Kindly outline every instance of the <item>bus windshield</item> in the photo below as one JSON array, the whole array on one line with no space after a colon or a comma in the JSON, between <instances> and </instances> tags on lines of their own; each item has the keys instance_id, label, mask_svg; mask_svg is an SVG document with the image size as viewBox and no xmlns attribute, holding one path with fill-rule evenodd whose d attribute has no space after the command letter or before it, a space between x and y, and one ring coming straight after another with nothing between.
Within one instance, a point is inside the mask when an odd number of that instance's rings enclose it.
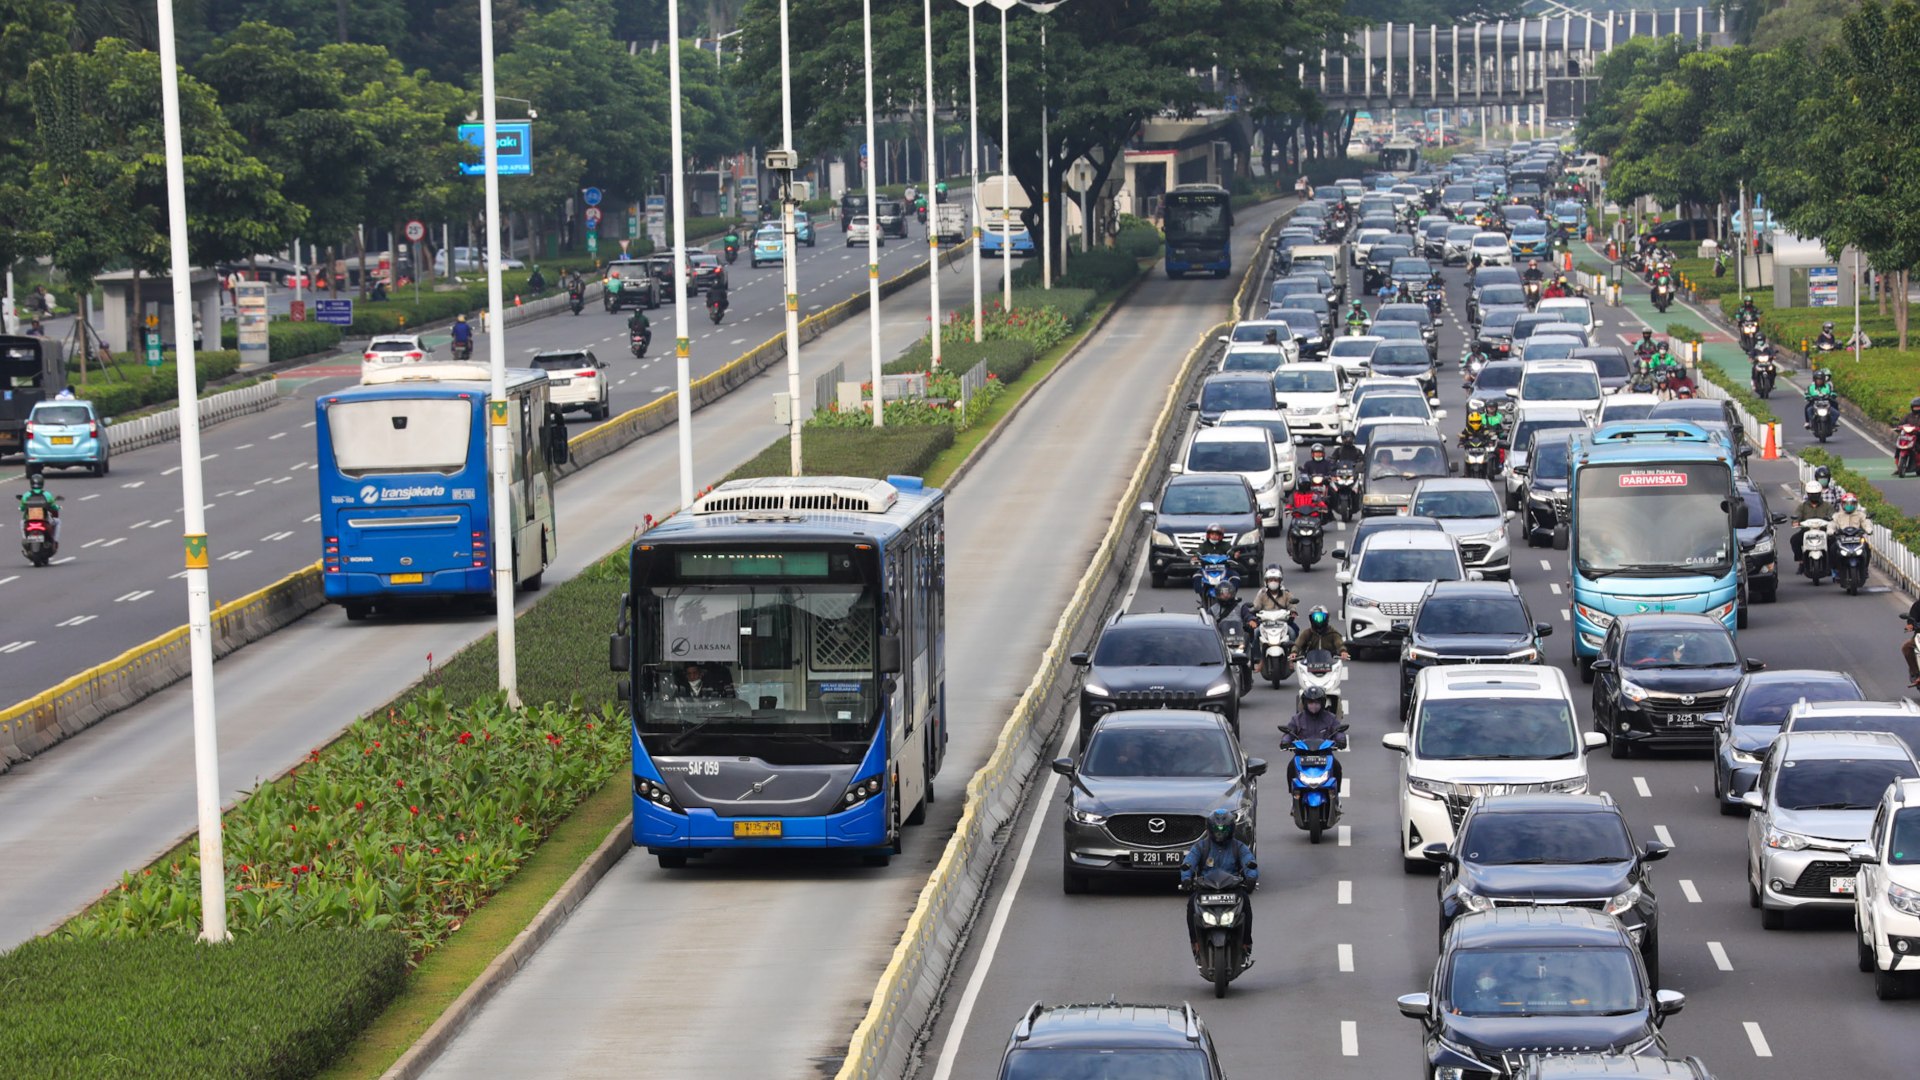
<instances>
[{"instance_id":1,"label":"bus windshield","mask_svg":"<svg viewBox=\"0 0 1920 1080\"><path fill-rule=\"evenodd\" d=\"M871 591L864 585L786 580L733 584L653 586L639 597L641 625L649 632L641 643L639 733L654 753L744 753L789 763L819 760L824 747L832 760L857 760L869 742L879 718L875 647L876 605ZM764 751L762 741L792 741L792 753Z\"/></svg>"},{"instance_id":2,"label":"bus windshield","mask_svg":"<svg viewBox=\"0 0 1920 1080\"><path fill-rule=\"evenodd\" d=\"M1723 576L1731 570L1732 531L1725 503L1731 496L1730 470L1723 462L1688 462L1582 466L1576 478L1576 528L1573 542L1579 572L1590 579L1615 574L1659 575L1679 573Z\"/></svg>"},{"instance_id":3,"label":"bus windshield","mask_svg":"<svg viewBox=\"0 0 1920 1080\"><path fill-rule=\"evenodd\" d=\"M1225 201L1206 197L1169 197L1165 207L1166 237L1170 243L1183 239L1204 239L1222 241L1227 240L1229 224L1228 209Z\"/></svg>"},{"instance_id":4,"label":"bus windshield","mask_svg":"<svg viewBox=\"0 0 1920 1080\"><path fill-rule=\"evenodd\" d=\"M335 465L343 475L357 477L382 473L457 472L467 467L474 406L469 400L450 398L379 398L335 403L325 410Z\"/></svg>"}]
</instances>

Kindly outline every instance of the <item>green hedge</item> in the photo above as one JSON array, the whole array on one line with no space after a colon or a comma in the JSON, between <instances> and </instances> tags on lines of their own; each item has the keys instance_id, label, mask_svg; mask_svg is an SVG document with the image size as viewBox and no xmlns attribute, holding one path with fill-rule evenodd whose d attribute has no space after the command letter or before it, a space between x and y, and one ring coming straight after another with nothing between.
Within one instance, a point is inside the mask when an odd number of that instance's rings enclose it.
<instances>
[{"instance_id":1,"label":"green hedge","mask_svg":"<svg viewBox=\"0 0 1920 1080\"><path fill-rule=\"evenodd\" d=\"M385 932L343 930L301 933L272 932L240 936L225 945L206 945L183 933L133 939L34 939L0 958L0 985L9 986L6 1024L0 1024L0 1073L10 1077L232 1077L253 1080L298 1080L321 1071L396 994L407 972L409 947L401 935Z\"/></svg>"},{"instance_id":2,"label":"green hedge","mask_svg":"<svg viewBox=\"0 0 1920 1080\"><path fill-rule=\"evenodd\" d=\"M325 323L276 320L268 324L268 361L275 362L327 352L335 348L344 336L340 326ZM231 350L238 348L237 325L225 322L222 327L222 347Z\"/></svg>"},{"instance_id":3,"label":"green hedge","mask_svg":"<svg viewBox=\"0 0 1920 1080\"><path fill-rule=\"evenodd\" d=\"M1780 419L1771 409L1768 403L1752 393L1749 385L1711 361L1703 359L1699 367L1701 375L1723 390L1750 414L1763 423L1780 423Z\"/></svg>"},{"instance_id":4,"label":"green hedge","mask_svg":"<svg viewBox=\"0 0 1920 1080\"><path fill-rule=\"evenodd\" d=\"M1813 360L1831 372L1839 392L1875 420L1891 425L1907 414L1908 404L1920 383L1920 347L1903 350L1891 347L1897 340L1892 315L1879 316L1876 306L1862 304L1862 326L1876 345L1862 352L1860 361L1855 364L1851 352ZM1774 342L1795 350L1818 335L1823 322L1836 322L1836 333L1844 339L1851 333L1851 313L1832 308L1774 308L1770 290L1756 290L1752 294L1760 311L1762 327ZM1729 319L1738 306L1738 293L1730 293L1721 302L1722 311Z\"/></svg>"},{"instance_id":5,"label":"green hedge","mask_svg":"<svg viewBox=\"0 0 1920 1080\"><path fill-rule=\"evenodd\" d=\"M1053 309L1071 325L1078 326L1100 299L1096 290L1082 287L1058 286L1051 290L1035 287L1022 287L1016 282L1014 293L1015 310L1044 307ZM1136 276L1141 272L1135 267Z\"/></svg>"},{"instance_id":6,"label":"green hedge","mask_svg":"<svg viewBox=\"0 0 1920 1080\"><path fill-rule=\"evenodd\" d=\"M1141 220L1123 218L1122 226L1116 238L1114 248L1136 259L1155 259L1164 253L1164 239L1160 231L1149 223Z\"/></svg>"},{"instance_id":7,"label":"green hedge","mask_svg":"<svg viewBox=\"0 0 1920 1080\"><path fill-rule=\"evenodd\" d=\"M1693 258L1682 258L1675 261L1676 274L1691 284L1695 294L1700 300L1710 302L1729 296L1735 296L1737 305L1738 279L1731 263L1725 276L1714 277L1712 260Z\"/></svg>"},{"instance_id":8,"label":"green hedge","mask_svg":"<svg viewBox=\"0 0 1920 1080\"><path fill-rule=\"evenodd\" d=\"M1120 249L1100 247L1086 253L1073 253L1066 261L1066 272L1056 278L1056 288L1084 289L1092 293L1116 291L1132 283L1140 274L1138 258ZM1040 282L1041 266L1037 261L1029 260L1015 271L1013 279L1017 290L1038 288Z\"/></svg>"},{"instance_id":9,"label":"green hedge","mask_svg":"<svg viewBox=\"0 0 1920 1080\"><path fill-rule=\"evenodd\" d=\"M848 428L826 427L802 429L802 461L804 473L811 476L838 475L883 478L889 475L924 475L941 452L953 445L956 432L952 426L926 425L878 428ZM729 475L728 479L789 475L790 465L789 440L783 436Z\"/></svg>"},{"instance_id":10,"label":"green hedge","mask_svg":"<svg viewBox=\"0 0 1920 1080\"><path fill-rule=\"evenodd\" d=\"M1873 522L1887 528L1904 546L1920 552L1920 523L1892 503L1887 502L1880 490L1868 478L1846 466L1844 458L1817 447L1809 447L1796 451L1802 459L1815 466L1825 465L1831 470L1834 483L1859 497L1862 507Z\"/></svg>"},{"instance_id":11,"label":"green hedge","mask_svg":"<svg viewBox=\"0 0 1920 1080\"><path fill-rule=\"evenodd\" d=\"M944 370L963 374L982 362L987 364L987 373L1004 384L1018 378L1038 357L1040 350L1030 342L1014 339L1001 339L975 343L971 342L949 343L943 346L942 362ZM884 366L883 371L888 374L926 372L930 365L930 342L923 338L898 358Z\"/></svg>"}]
</instances>

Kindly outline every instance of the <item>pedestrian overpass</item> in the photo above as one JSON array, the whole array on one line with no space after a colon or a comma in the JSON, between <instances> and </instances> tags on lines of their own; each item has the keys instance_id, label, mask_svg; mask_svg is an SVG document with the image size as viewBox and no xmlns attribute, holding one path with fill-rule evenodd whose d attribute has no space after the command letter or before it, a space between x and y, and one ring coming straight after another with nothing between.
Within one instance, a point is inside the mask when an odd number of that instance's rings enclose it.
<instances>
[{"instance_id":1,"label":"pedestrian overpass","mask_svg":"<svg viewBox=\"0 0 1920 1080\"><path fill-rule=\"evenodd\" d=\"M1703 7L1597 12L1578 10L1552 0L1543 0L1552 13L1490 23L1421 26L1397 22L1370 26L1321 51L1317 63L1302 62L1297 77L1330 110L1362 110L1497 107L1543 107L1546 120L1579 118L1599 81L1593 76L1598 58L1628 38L1676 36L1701 46L1730 43L1724 12Z\"/></svg>"}]
</instances>

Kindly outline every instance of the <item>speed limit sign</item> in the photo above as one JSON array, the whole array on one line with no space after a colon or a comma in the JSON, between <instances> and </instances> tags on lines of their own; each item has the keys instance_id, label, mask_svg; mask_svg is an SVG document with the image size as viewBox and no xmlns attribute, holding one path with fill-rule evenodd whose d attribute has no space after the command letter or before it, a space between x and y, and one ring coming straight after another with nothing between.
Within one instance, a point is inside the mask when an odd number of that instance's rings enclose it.
<instances>
[{"instance_id":1,"label":"speed limit sign","mask_svg":"<svg viewBox=\"0 0 1920 1080\"><path fill-rule=\"evenodd\" d=\"M409 241L418 242L425 238L426 232L424 224L418 220L409 220L405 228L405 235Z\"/></svg>"},{"instance_id":2,"label":"speed limit sign","mask_svg":"<svg viewBox=\"0 0 1920 1080\"><path fill-rule=\"evenodd\" d=\"M602 219L602 211L598 206L588 207L584 212L584 219L590 228L597 226Z\"/></svg>"}]
</instances>

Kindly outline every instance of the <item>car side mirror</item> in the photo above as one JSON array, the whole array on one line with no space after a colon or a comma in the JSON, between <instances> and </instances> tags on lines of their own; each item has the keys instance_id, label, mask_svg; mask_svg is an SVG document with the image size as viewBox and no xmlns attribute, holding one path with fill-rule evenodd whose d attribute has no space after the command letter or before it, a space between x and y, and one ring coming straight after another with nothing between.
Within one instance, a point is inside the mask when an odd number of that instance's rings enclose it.
<instances>
[{"instance_id":1,"label":"car side mirror","mask_svg":"<svg viewBox=\"0 0 1920 1080\"><path fill-rule=\"evenodd\" d=\"M1069 661L1071 665L1082 667L1090 666L1090 655L1086 652L1075 652L1069 656Z\"/></svg>"},{"instance_id":2,"label":"car side mirror","mask_svg":"<svg viewBox=\"0 0 1920 1080\"><path fill-rule=\"evenodd\" d=\"M1615 670L1615 665L1612 660L1605 658L1600 658L1593 661L1590 666L1591 670L1597 673L1608 673Z\"/></svg>"},{"instance_id":3,"label":"car side mirror","mask_svg":"<svg viewBox=\"0 0 1920 1080\"><path fill-rule=\"evenodd\" d=\"M616 673L628 671L630 666L629 656L630 650L630 640L627 635L619 633L609 635L609 670Z\"/></svg>"},{"instance_id":4,"label":"car side mirror","mask_svg":"<svg viewBox=\"0 0 1920 1080\"><path fill-rule=\"evenodd\" d=\"M1686 1002L1686 997L1683 993L1674 990L1662 989L1655 992L1655 1011L1662 1018L1670 1017L1682 1011Z\"/></svg>"},{"instance_id":5,"label":"car side mirror","mask_svg":"<svg viewBox=\"0 0 1920 1080\"><path fill-rule=\"evenodd\" d=\"M1672 850L1670 846L1660 841L1648 841L1642 845L1642 861L1649 862L1658 861L1666 857Z\"/></svg>"},{"instance_id":6,"label":"car side mirror","mask_svg":"<svg viewBox=\"0 0 1920 1080\"><path fill-rule=\"evenodd\" d=\"M1343 569L1336 572L1335 579L1337 584L1344 586L1350 585L1353 579L1352 572L1349 570Z\"/></svg>"},{"instance_id":7,"label":"car side mirror","mask_svg":"<svg viewBox=\"0 0 1920 1080\"><path fill-rule=\"evenodd\" d=\"M1448 472L1450 475L1459 473L1459 462L1448 461Z\"/></svg>"},{"instance_id":8,"label":"car side mirror","mask_svg":"<svg viewBox=\"0 0 1920 1080\"><path fill-rule=\"evenodd\" d=\"M1196 401L1189 401L1186 405L1186 410L1196 412L1200 410L1200 404Z\"/></svg>"},{"instance_id":9,"label":"car side mirror","mask_svg":"<svg viewBox=\"0 0 1920 1080\"><path fill-rule=\"evenodd\" d=\"M1427 862L1442 866L1451 865L1453 858L1447 845L1440 843L1431 843L1424 846L1420 851Z\"/></svg>"},{"instance_id":10,"label":"car side mirror","mask_svg":"<svg viewBox=\"0 0 1920 1080\"><path fill-rule=\"evenodd\" d=\"M1850 845L1847 850L1849 861L1856 865L1878 863L1878 858L1872 842L1857 842Z\"/></svg>"},{"instance_id":11,"label":"car side mirror","mask_svg":"<svg viewBox=\"0 0 1920 1080\"><path fill-rule=\"evenodd\" d=\"M1333 559L1337 561L1344 562L1348 560L1349 556L1345 548L1337 547L1331 553Z\"/></svg>"},{"instance_id":12,"label":"car side mirror","mask_svg":"<svg viewBox=\"0 0 1920 1080\"><path fill-rule=\"evenodd\" d=\"M1534 629L1537 637L1547 637L1552 635L1553 629L1550 623L1540 622L1535 624Z\"/></svg>"},{"instance_id":13,"label":"car side mirror","mask_svg":"<svg viewBox=\"0 0 1920 1080\"><path fill-rule=\"evenodd\" d=\"M1771 515L1771 523L1775 525L1787 524L1790 519L1788 515L1784 513L1775 513Z\"/></svg>"},{"instance_id":14,"label":"car side mirror","mask_svg":"<svg viewBox=\"0 0 1920 1080\"><path fill-rule=\"evenodd\" d=\"M1448 417L1448 411L1444 409L1434 410L1434 418L1440 420L1444 420Z\"/></svg>"},{"instance_id":15,"label":"car side mirror","mask_svg":"<svg viewBox=\"0 0 1920 1080\"><path fill-rule=\"evenodd\" d=\"M1402 1015L1410 1018L1425 1020L1430 1010L1430 997L1428 993L1421 992L1403 995L1397 999L1397 1005Z\"/></svg>"},{"instance_id":16,"label":"car side mirror","mask_svg":"<svg viewBox=\"0 0 1920 1080\"><path fill-rule=\"evenodd\" d=\"M1230 343L1231 339L1229 335L1221 335L1216 338L1217 342L1226 343Z\"/></svg>"},{"instance_id":17,"label":"car side mirror","mask_svg":"<svg viewBox=\"0 0 1920 1080\"><path fill-rule=\"evenodd\" d=\"M1051 761L1050 766L1053 772L1061 776L1072 777L1075 772L1075 765L1070 757L1061 757Z\"/></svg>"},{"instance_id":18,"label":"car side mirror","mask_svg":"<svg viewBox=\"0 0 1920 1080\"><path fill-rule=\"evenodd\" d=\"M1265 775L1270 765L1266 760L1258 758L1248 758L1246 762L1246 774L1250 777L1257 777Z\"/></svg>"},{"instance_id":19,"label":"car side mirror","mask_svg":"<svg viewBox=\"0 0 1920 1080\"><path fill-rule=\"evenodd\" d=\"M1408 739L1405 732L1389 732L1382 735L1381 740L1382 746L1388 749L1403 753L1407 752L1408 746Z\"/></svg>"},{"instance_id":20,"label":"car side mirror","mask_svg":"<svg viewBox=\"0 0 1920 1080\"><path fill-rule=\"evenodd\" d=\"M1516 512L1512 510L1508 510L1504 512L1504 520L1511 521L1516 516Z\"/></svg>"},{"instance_id":21,"label":"car side mirror","mask_svg":"<svg viewBox=\"0 0 1920 1080\"><path fill-rule=\"evenodd\" d=\"M1157 511L1155 505L1152 501L1142 501L1139 505L1138 510L1142 515L1151 516L1155 515Z\"/></svg>"},{"instance_id":22,"label":"car side mirror","mask_svg":"<svg viewBox=\"0 0 1920 1080\"><path fill-rule=\"evenodd\" d=\"M1479 570L1469 570L1465 573L1468 581L1480 581L1484 580L1484 573Z\"/></svg>"},{"instance_id":23,"label":"car side mirror","mask_svg":"<svg viewBox=\"0 0 1920 1080\"><path fill-rule=\"evenodd\" d=\"M1590 751L1608 745L1608 736L1600 732L1585 732L1582 736L1583 749Z\"/></svg>"},{"instance_id":24,"label":"car side mirror","mask_svg":"<svg viewBox=\"0 0 1920 1080\"><path fill-rule=\"evenodd\" d=\"M1740 802L1749 809L1756 810L1764 810L1764 796L1759 790L1749 790L1741 794Z\"/></svg>"},{"instance_id":25,"label":"car side mirror","mask_svg":"<svg viewBox=\"0 0 1920 1080\"><path fill-rule=\"evenodd\" d=\"M1169 465L1169 472L1173 475L1181 475L1186 472L1184 464L1176 462Z\"/></svg>"},{"instance_id":26,"label":"car side mirror","mask_svg":"<svg viewBox=\"0 0 1920 1080\"><path fill-rule=\"evenodd\" d=\"M1723 712L1711 712L1702 715L1701 722L1711 727L1724 729L1727 725L1727 715Z\"/></svg>"},{"instance_id":27,"label":"car side mirror","mask_svg":"<svg viewBox=\"0 0 1920 1080\"><path fill-rule=\"evenodd\" d=\"M902 671L902 642L900 636L893 634L882 634L878 640L878 669L881 674L894 674Z\"/></svg>"},{"instance_id":28,"label":"car side mirror","mask_svg":"<svg viewBox=\"0 0 1920 1080\"><path fill-rule=\"evenodd\" d=\"M1756 672L1764 670L1766 666L1765 662L1758 659L1749 657L1744 660L1744 669L1749 672Z\"/></svg>"}]
</instances>

